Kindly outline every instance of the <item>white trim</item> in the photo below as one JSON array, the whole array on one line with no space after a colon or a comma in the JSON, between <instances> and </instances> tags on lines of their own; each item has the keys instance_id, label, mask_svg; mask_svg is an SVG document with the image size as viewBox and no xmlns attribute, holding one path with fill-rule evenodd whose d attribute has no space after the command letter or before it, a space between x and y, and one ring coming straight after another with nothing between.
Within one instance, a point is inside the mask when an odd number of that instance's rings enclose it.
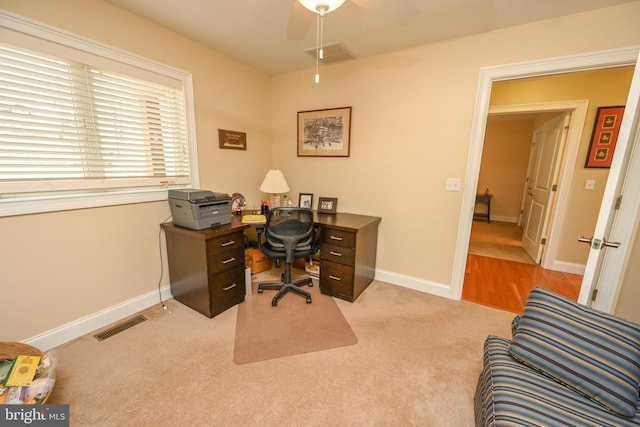
<instances>
[{"instance_id":1,"label":"white trim","mask_svg":"<svg viewBox=\"0 0 640 427\"><path fill-rule=\"evenodd\" d=\"M501 216L491 215L491 219L492 223L493 221L509 223L517 224L518 222L518 218L516 217ZM480 219L475 220L480 222Z\"/></svg>"},{"instance_id":2,"label":"white trim","mask_svg":"<svg viewBox=\"0 0 640 427\"><path fill-rule=\"evenodd\" d=\"M435 282L427 281L413 277L377 269L376 268L375 280L381 281L426 293L447 298L449 297L449 287L444 284Z\"/></svg>"},{"instance_id":3,"label":"white trim","mask_svg":"<svg viewBox=\"0 0 640 427\"><path fill-rule=\"evenodd\" d=\"M26 343L45 351L95 331L141 311L156 304L160 304L158 290L155 290L129 300L89 315L66 324L25 340ZM160 294L163 301L172 298L169 285L160 289Z\"/></svg>"},{"instance_id":4,"label":"white trim","mask_svg":"<svg viewBox=\"0 0 640 427\"><path fill-rule=\"evenodd\" d=\"M471 132L471 137L459 224L449 297L456 300L460 299L462 294L467 255L480 165L490 99L492 83L496 81L538 76L632 65L636 63L639 46L629 47L547 59L538 61L533 61L482 68L479 73L478 84L478 89Z\"/></svg>"},{"instance_id":5,"label":"white trim","mask_svg":"<svg viewBox=\"0 0 640 427\"><path fill-rule=\"evenodd\" d=\"M554 261L551 269L555 271L580 275L583 275L585 270L585 264L580 264L561 261Z\"/></svg>"}]
</instances>

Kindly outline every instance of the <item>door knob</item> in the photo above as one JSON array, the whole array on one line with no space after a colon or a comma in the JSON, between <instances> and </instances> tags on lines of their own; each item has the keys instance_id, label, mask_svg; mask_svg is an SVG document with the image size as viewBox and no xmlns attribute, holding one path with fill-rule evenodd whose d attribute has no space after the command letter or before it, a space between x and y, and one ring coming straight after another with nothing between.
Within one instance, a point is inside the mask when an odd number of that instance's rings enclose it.
<instances>
[{"instance_id":1,"label":"door knob","mask_svg":"<svg viewBox=\"0 0 640 427\"><path fill-rule=\"evenodd\" d=\"M612 241L610 242L605 239L599 240L601 239L595 239L582 236L578 236L578 241L580 242L589 243L592 247L592 249L600 249L604 246L608 247L617 248L621 246L621 242Z\"/></svg>"}]
</instances>

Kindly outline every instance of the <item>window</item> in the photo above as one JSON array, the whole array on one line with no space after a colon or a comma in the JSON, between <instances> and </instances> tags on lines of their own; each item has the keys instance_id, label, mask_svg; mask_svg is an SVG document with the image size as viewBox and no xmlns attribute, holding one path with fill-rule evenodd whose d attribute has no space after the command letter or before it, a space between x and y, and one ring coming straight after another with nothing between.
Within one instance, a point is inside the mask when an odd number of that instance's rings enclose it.
<instances>
[{"instance_id":1,"label":"window","mask_svg":"<svg viewBox=\"0 0 640 427\"><path fill-rule=\"evenodd\" d=\"M194 185L195 146L192 116L191 76L183 72L37 24L25 20L10 14L9 28L0 28L3 41L0 45L0 216L47 211L165 199L168 188ZM45 39L37 31L45 31Z\"/></svg>"}]
</instances>

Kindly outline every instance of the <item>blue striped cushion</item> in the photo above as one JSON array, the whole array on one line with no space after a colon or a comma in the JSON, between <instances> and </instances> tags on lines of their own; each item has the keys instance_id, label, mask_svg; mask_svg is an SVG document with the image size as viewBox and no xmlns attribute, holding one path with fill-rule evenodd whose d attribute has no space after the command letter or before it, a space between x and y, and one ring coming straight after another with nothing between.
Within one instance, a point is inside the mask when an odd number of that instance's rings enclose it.
<instances>
[{"instance_id":1,"label":"blue striped cushion","mask_svg":"<svg viewBox=\"0 0 640 427\"><path fill-rule=\"evenodd\" d=\"M511 355L526 364L552 377L556 380L580 392L615 412L628 417L633 417L637 410L640 378L640 325L586 307L543 288L537 286L530 294L509 349Z\"/></svg>"},{"instance_id":2,"label":"blue striped cushion","mask_svg":"<svg viewBox=\"0 0 640 427\"><path fill-rule=\"evenodd\" d=\"M509 340L494 336L488 336L484 346L484 363L474 398L475 426L527 426L531 427L546 426L636 427L640 425L640 408L633 418L624 417L607 409L600 404L580 394L532 368L512 358L509 353Z\"/></svg>"}]
</instances>

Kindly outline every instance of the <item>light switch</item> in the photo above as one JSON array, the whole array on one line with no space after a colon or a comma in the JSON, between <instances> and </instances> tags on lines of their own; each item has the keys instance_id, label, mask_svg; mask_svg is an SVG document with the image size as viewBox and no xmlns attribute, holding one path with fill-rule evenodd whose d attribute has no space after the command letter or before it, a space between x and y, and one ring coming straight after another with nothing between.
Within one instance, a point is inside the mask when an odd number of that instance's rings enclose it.
<instances>
[{"instance_id":1,"label":"light switch","mask_svg":"<svg viewBox=\"0 0 640 427\"><path fill-rule=\"evenodd\" d=\"M446 183L446 191L460 191L460 178L447 178Z\"/></svg>"},{"instance_id":2,"label":"light switch","mask_svg":"<svg viewBox=\"0 0 640 427\"><path fill-rule=\"evenodd\" d=\"M593 190L595 187L595 180L591 179L587 179L585 183L585 189L588 190Z\"/></svg>"}]
</instances>

